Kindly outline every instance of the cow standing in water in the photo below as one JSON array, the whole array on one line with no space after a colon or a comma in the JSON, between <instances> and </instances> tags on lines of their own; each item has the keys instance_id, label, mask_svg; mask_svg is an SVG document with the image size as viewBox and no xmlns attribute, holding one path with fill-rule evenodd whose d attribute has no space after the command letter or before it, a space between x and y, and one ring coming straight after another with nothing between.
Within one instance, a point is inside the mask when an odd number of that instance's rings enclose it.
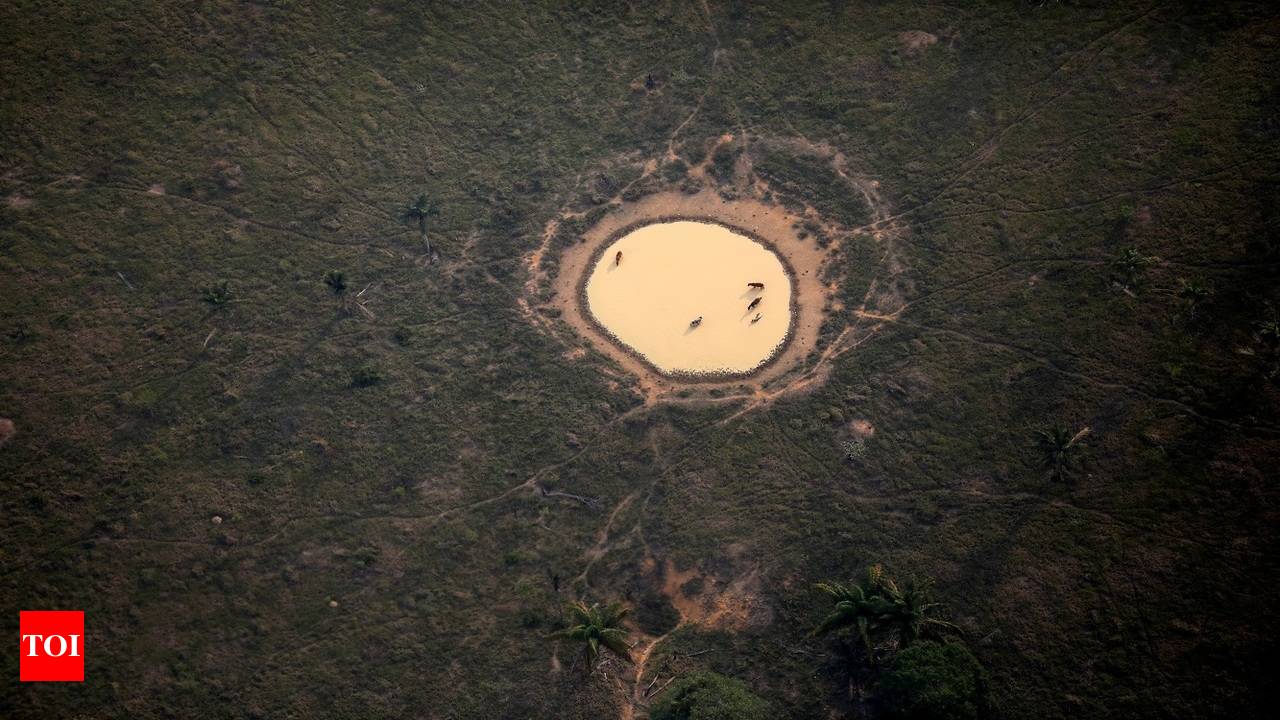
<instances>
[{"instance_id":1,"label":"cow standing in water","mask_svg":"<svg viewBox=\"0 0 1280 720\"><path fill-rule=\"evenodd\" d=\"M615 256L615 267L620 265L623 255L622 251L618 251Z\"/></svg>"},{"instance_id":2,"label":"cow standing in water","mask_svg":"<svg viewBox=\"0 0 1280 720\"><path fill-rule=\"evenodd\" d=\"M754 299L750 303L747 307L748 312L752 310L762 301L763 297L762 296Z\"/></svg>"},{"instance_id":3,"label":"cow standing in water","mask_svg":"<svg viewBox=\"0 0 1280 720\"><path fill-rule=\"evenodd\" d=\"M749 282L748 285L749 289L764 290L764 283L760 282Z\"/></svg>"}]
</instances>

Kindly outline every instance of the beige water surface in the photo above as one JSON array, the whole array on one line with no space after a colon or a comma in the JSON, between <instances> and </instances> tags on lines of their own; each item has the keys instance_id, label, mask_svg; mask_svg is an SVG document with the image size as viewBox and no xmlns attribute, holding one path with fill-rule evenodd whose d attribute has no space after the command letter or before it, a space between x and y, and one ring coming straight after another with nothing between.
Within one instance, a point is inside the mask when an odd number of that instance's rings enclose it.
<instances>
[{"instance_id":1,"label":"beige water surface","mask_svg":"<svg viewBox=\"0 0 1280 720\"><path fill-rule=\"evenodd\" d=\"M620 237L602 252L585 285L589 311L606 330L665 373L740 373L752 371L771 357L785 339L791 322L791 281L780 259L761 243L720 225L686 220L645 225ZM763 290L748 288L751 282L765 283ZM761 300L753 310L746 309L757 297ZM693 328L690 323L701 316L702 322Z\"/></svg>"}]
</instances>

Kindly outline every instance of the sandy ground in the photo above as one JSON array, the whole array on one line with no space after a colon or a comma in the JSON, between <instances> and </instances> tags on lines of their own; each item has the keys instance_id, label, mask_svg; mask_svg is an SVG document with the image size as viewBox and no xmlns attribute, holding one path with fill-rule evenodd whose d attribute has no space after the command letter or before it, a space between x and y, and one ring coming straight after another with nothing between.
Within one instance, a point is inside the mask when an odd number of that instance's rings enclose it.
<instances>
[{"instance_id":1,"label":"sandy ground","mask_svg":"<svg viewBox=\"0 0 1280 720\"><path fill-rule=\"evenodd\" d=\"M589 311L608 332L665 373L749 373L769 359L785 340L790 326L791 283L784 265L770 249L746 236L716 224L682 221L647 225L626 234L608 246L593 267L586 289ZM749 288L748 282L763 282L764 289Z\"/></svg>"},{"instance_id":2,"label":"sandy ground","mask_svg":"<svg viewBox=\"0 0 1280 720\"><path fill-rule=\"evenodd\" d=\"M712 190L695 193L666 192L650 195L632 203L624 203L585 232L581 242L567 249L561 257L559 271L553 282L549 305L561 311L561 318L596 348L639 379L641 392L650 400L696 384L701 388L747 386L758 391L779 380L815 349L830 289L820 280L820 269L834 247L821 249L813 239L801 240L792 226L801 218L782 207L752 199L726 200ZM665 374L621 346L593 323L578 298L585 274L593 268L598 255L620 230L644 222L674 218L703 218L746 230L770 244L794 272L793 300L795 315L792 333L774 359L748 378L717 381L697 381Z\"/></svg>"}]
</instances>

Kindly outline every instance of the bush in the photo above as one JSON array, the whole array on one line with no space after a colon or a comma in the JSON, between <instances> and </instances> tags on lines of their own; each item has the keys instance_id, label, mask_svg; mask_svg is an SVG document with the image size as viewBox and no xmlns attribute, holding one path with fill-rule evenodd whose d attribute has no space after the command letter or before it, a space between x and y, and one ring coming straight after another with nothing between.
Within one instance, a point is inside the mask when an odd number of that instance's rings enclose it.
<instances>
[{"instance_id":1,"label":"bush","mask_svg":"<svg viewBox=\"0 0 1280 720\"><path fill-rule=\"evenodd\" d=\"M879 683L881 696L890 717L918 720L971 720L979 717L982 709L983 671L977 660L966 647L957 643L941 644L923 640L899 652Z\"/></svg>"},{"instance_id":2,"label":"bush","mask_svg":"<svg viewBox=\"0 0 1280 720\"><path fill-rule=\"evenodd\" d=\"M224 306L230 302L232 293L230 289L228 281L224 280L218 284L206 287L202 289L202 300L206 303L215 307L219 307Z\"/></svg>"},{"instance_id":3,"label":"bush","mask_svg":"<svg viewBox=\"0 0 1280 720\"><path fill-rule=\"evenodd\" d=\"M716 673L706 672L696 674L672 684L653 707L650 713L650 720L765 720L771 716L764 701L750 692L740 681Z\"/></svg>"},{"instance_id":4,"label":"bush","mask_svg":"<svg viewBox=\"0 0 1280 720\"><path fill-rule=\"evenodd\" d=\"M352 387L359 388L369 387L380 383L383 379L381 374L377 369L365 366L356 370L352 375L350 383Z\"/></svg>"}]
</instances>

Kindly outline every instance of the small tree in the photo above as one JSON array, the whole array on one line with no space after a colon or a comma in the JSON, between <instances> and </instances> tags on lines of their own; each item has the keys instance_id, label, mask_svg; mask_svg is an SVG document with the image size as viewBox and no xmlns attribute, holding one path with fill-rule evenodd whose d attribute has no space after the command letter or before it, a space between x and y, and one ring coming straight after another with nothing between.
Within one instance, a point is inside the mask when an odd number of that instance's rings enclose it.
<instances>
[{"instance_id":1,"label":"small tree","mask_svg":"<svg viewBox=\"0 0 1280 720\"><path fill-rule=\"evenodd\" d=\"M1207 282L1198 278L1189 279L1181 278L1178 296L1186 304L1188 320L1196 320L1204 304L1215 292L1213 286Z\"/></svg>"},{"instance_id":2,"label":"small tree","mask_svg":"<svg viewBox=\"0 0 1280 720\"><path fill-rule=\"evenodd\" d=\"M334 270L329 270L323 277L324 282L334 294L340 296L344 294L347 288L347 283L345 275L342 271Z\"/></svg>"},{"instance_id":3,"label":"small tree","mask_svg":"<svg viewBox=\"0 0 1280 720\"><path fill-rule=\"evenodd\" d=\"M750 692L742 682L713 672L701 672L682 679L672 684L654 705L649 714L650 720L766 720L774 716L770 714L768 705L762 699Z\"/></svg>"},{"instance_id":4,"label":"small tree","mask_svg":"<svg viewBox=\"0 0 1280 720\"><path fill-rule=\"evenodd\" d=\"M627 642L628 632L621 628L622 621L630 611L620 603L614 603L601 607L598 603L587 606L582 600L567 606L570 626L552 634L547 638L554 641L568 640L581 644L587 661L586 668L587 673L593 672L602 647L608 650L630 664L630 646Z\"/></svg>"},{"instance_id":5,"label":"small tree","mask_svg":"<svg viewBox=\"0 0 1280 720\"><path fill-rule=\"evenodd\" d=\"M1136 284L1147 267L1159 261L1159 257L1143 255L1136 247L1129 247L1122 251L1115 261L1113 261L1113 266L1125 286L1130 288Z\"/></svg>"},{"instance_id":6,"label":"small tree","mask_svg":"<svg viewBox=\"0 0 1280 720\"><path fill-rule=\"evenodd\" d=\"M209 286L202 289L202 300L209 305L216 307L223 307L231 301L232 292L231 292L228 281L224 280L216 285Z\"/></svg>"},{"instance_id":7,"label":"small tree","mask_svg":"<svg viewBox=\"0 0 1280 720\"><path fill-rule=\"evenodd\" d=\"M351 387L358 388L370 387L383 381L383 377L377 369L370 366L365 366L353 371L351 378Z\"/></svg>"},{"instance_id":8,"label":"small tree","mask_svg":"<svg viewBox=\"0 0 1280 720\"><path fill-rule=\"evenodd\" d=\"M437 207L431 203L425 194L420 194L414 203L408 206L403 213L403 218L407 220L413 220L418 223L422 240L424 242L427 255L431 254L432 249L428 237L428 218L440 215Z\"/></svg>"},{"instance_id":9,"label":"small tree","mask_svg":"<svg viewBox=\"0 0 1280 720\"><path fill-rule=\"evenodd\" d=\"M1049 429L1037 431L1035 438L1037 446L1042 454L1041 465L1050 469L1055 480L1060 481L1071 471L1074 455L1085 446L1081 441L1091 431L1087 426L1073 436L1063 426L1055 426Z\"/></svg>"},{"instance_id":10,"label":"small tree","mask_svg":"<svg viewBox=\"0 0 1280 720\"><path fill-rule=\"evenodd\" d=\"M984 705L984 675L981 665L967 648L958 643L942 644L925 640L899 652L879 681L880 696L890 717L914 720L975 720L981 715Z\"/></svg>"}]
</instances>

